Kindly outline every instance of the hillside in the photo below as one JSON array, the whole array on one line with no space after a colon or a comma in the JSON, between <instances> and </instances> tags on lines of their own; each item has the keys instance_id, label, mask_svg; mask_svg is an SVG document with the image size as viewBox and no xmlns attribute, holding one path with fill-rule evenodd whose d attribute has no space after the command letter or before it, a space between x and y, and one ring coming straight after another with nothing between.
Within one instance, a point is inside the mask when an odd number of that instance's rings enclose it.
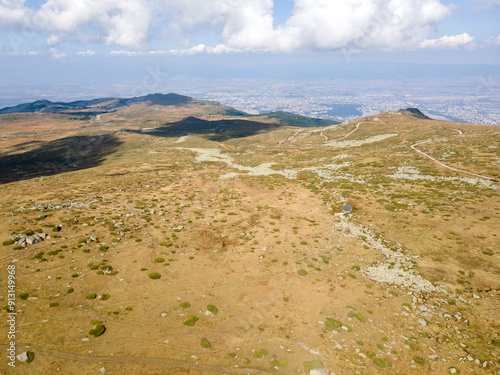
<instances>
[{"instance_id":1,"label":"hillside","mask_svg":"<svg viewBox=\"0 0 500 375\"><path fill-rule=\"evenodd\" d=\"M256 116L239 113L219 103L206 102L173 94L131 98L30 105L22 112L0 114L0 227L2 286L7 291L7 270L15 267L17 327L16 354L29 352L32 362L17 361L14 373L67 374L319 374L322 367L327 374L496 374L499 356L500 224L500 134L498 126L452 123L415 116L416 112L386 112L337 125L280 112ZM0 295L2 309L1 331L8 332L8 295ZM87 111L103 113L86 117L77 113ZM353 206L351 213L342 213L345 205ZM8 350L6 337L0 347Z\"/></svg>"},{"instance_id":2,"label":"hillside","mask_svg":"<svg viewBox=\"0 0 500 375\"><path fill-rule=\"evenodd\" d=\"M311 118L287 112L279 111L271 112L267 114L260 115L254 116L257 118L261 118L273 120L277 120L277 122L283 125L289 126L302 127L320 127L334 125L340 123L335 121L326 119Z\"/></svg>"}]
</instances>

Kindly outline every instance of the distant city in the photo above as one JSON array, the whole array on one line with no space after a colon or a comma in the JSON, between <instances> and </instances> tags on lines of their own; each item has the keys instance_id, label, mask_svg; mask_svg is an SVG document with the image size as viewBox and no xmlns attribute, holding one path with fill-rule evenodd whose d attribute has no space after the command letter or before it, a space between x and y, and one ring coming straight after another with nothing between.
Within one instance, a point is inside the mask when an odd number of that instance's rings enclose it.
<instances>
[{"instance_id":1,"label":"distant city","mask_svg":"<svg viewBox=\"0 0 500 375\"><path fill-rule=\"evenodd\" d=\"M109 82L96 85L74 82L63 87L41 88L17 86L14 91L10 85L0 86L0 108L45 98L54 101L70 101L84 98L137 96L157 92L165 93L174 92L200 99L217 101L234 108L253 114L265 113L273 111L286 111L306 116L324 118L339 121L348 121L359 117L402 108L416 107L432 118L460 122L484 124L500 124L500 76L467 76L467 77L425 78L399 80L377 79L347 79L284 81L265 79L209 79L178 77L168 77L146 88L131 82Z\"/></svg>"},{"instance_id":2,"label":"distant city","mask_svg":"<svg viewBox=\"0 0 500 375\"><path fill-rule=\"evenodd\" d=\"M305 116L325 118L340 121L345 121L390 110L412 107L417 107L432 118L460 122L484 124L500 124L500 80L493 80L490 76L489 80L469 79L456 84L452 81L442 82L420 80L415 82L369 81L306 82L302 83L266 85L242 90L215 90L197 93L199 99L215 100L240 110L255 114L279 110L300 114Z\"/></svg>"}]
</instances>

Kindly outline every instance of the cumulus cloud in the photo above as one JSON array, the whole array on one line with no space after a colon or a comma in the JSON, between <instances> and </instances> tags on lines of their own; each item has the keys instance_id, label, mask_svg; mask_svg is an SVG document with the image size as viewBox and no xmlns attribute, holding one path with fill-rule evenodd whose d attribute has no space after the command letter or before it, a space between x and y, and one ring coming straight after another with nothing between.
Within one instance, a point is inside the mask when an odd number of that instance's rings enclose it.
<instances>
[{"instance_id":1,"label":"cumulus cloud","mask_svg":"<svg viewBox=\"0 0 500 375\"><path fill-rule=\"evenodd\" d=\"M227 46L223 44L219 44L215 47L207 46L202 44L186 49L157 50L147 51L140 51L114 50L108 53L112 56L135 56L158 55L185 55L208 54L221 54L233 52L243 52L243 50L232 48Z\"/></svg>"},{"instance_id":2,"label":"cumulus cloud","mask_svg":"<svg viewBox=\"0 0 500 375\"><path fill-rule=\"evenodd\" d=\"M52 46L49 50L50 54L56 59L66 59L67 55L65 52L60 52L57 48L53 47Z\"/></svg>"},{"instance_id":3,"label":"cumulus cloud","mask_svg":"<svg viewBox=\"0 0 500 375\"><path fill-rule=\"evenodd\" d=\"M208 30L217 33L221 43L212 48L202 44L183 50L178 50L178 54L213 53L224 53L242 50L259 50L281 52L290 52L308 50L362 49L375 48L415 48L432 33L438 23L450 15L452 7L444 5L440 0L357 0L343 1L321 0L295 0L292 16L282 25L275 25L273 14L274 0L126 0L46 0L39 9L32 9L25 6L24 0L0 0L0 21L7 17L10 21L1 25L12 28L19 27L28 19L34 29L48 36L48 47L55 48L62 41L72 38L77 41L83 34L108 44L125 47L135 51L146 51L148 39L156 39L151 30L165 29L166 36L174 40L183 39L190 33L196 33L203 38L203 32Z\"/></svg>"},{"instance_id":4,"label":"cumulus cloud","mask_svg":"<svg viewBox=\"0 0 500 375\"><path fill-rule=\"evenodd\" d=\"M80 51L76 52L76 55L79 56L94 56L95 54L95 52L90 50L86 50L88 51Z\"/></svg>"},{"instance_id":5,"label":"cumulus cloud","mask_svg":"<svg viewBox=\"0 0 500 375\"><path fill-rule=\"evenodd\" d=\"M4 27L18 27L22 22L27 17L30 12L30 10L24 6L25 0L0 0L0 24Z\"/></svg>"},{"instance_id":6,"label":"cumulus cloud","mask_svg":"<svg viewBox=\"0 0 500 375\"><path fill-rule=\"evenodd\" d=\"M436 25L450 14L451 10L437 0L356 0L347 2L323 0L296 0L293 16L281 27L276 30L275 49L303 49L307 48L324 49L354 48L358 49L375 48L393 48L410 47L430 34Z\"/></svg>"},{"instance_id":7,"label":"cumulus cloud","mask_svg":"<svg viewBox=\"0 0 500 375\"><path fill-rule=\"evenodd\" d=\"M425 40L420 43L420 48L441 49L456 49L462 46L469 45L475 39L465 32L463 34L451 36L444 36L438 39Z\"/></svg>"},{"instance_id":8,"label":"cumulus cloud","mask_svg":"<svg viewBox=\"0 0 500 375\"><path fill-rule=\"evenodd\" d=\"M209 54L221 54L233 52L242 52L242 50L229 47L223 44L219 44L214 47L207 46L203 44L198 45L188 49L176 50L170 50L169 53L175 55L192 55L204 53Z\"/></svg>"}]
</instances>

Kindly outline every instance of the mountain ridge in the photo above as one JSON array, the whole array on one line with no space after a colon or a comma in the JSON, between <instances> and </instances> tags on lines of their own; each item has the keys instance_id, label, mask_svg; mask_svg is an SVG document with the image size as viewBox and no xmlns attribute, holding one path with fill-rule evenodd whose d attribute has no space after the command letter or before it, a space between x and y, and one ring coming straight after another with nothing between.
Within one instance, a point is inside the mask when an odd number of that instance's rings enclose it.
<instances>
[{"instance_id":1,"label":"mountain ridge","mask_svg":"<svg viewBox=\"0 0 500 375\"><path fill-rule=\"evenodd\" d=\"M161 93L155 93L142 96L129 98L120 98L108 97L85 100L79 100L70 102L52 101L45 99L38 100L30 103L25 103L10 107L0 108L0 114L27 113L65 114L78 115L93 115L110 113L129 108L134 105L140 105L168 107L185 107L192 105L211 109L208 114L214 115L247 118L253 121L266 120L277 123L283 126L310 127L325 126L339 124L339 122L326 119L312 118L292 113L281 111L276 111L265 114L253 115L233 108L216 101L199 100L191 97L174 93L163 94Z\"/></svg>"}]
</instances>

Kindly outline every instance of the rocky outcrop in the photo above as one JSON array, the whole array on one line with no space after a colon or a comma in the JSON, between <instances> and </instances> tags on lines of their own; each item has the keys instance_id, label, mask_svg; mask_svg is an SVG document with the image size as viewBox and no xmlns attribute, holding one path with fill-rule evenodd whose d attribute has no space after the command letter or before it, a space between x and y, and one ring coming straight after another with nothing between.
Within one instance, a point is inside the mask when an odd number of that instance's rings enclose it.
<instances>
[{"instance_id":1,"label":"rocky outcrop","mask_svg":"<svg viewBox=\"0 0 500 375\"><path fill-rule=\"evenodd\" d=\"M32 245L40 242L45 240L48 236L46 233L42 232L40 233L35 233L31 235L23 234L25 233L14 235L16 236L11 237L12 240L16 241L16 245L19 246L26 247L27 244Z\"/></svg>"}]
</instances>

